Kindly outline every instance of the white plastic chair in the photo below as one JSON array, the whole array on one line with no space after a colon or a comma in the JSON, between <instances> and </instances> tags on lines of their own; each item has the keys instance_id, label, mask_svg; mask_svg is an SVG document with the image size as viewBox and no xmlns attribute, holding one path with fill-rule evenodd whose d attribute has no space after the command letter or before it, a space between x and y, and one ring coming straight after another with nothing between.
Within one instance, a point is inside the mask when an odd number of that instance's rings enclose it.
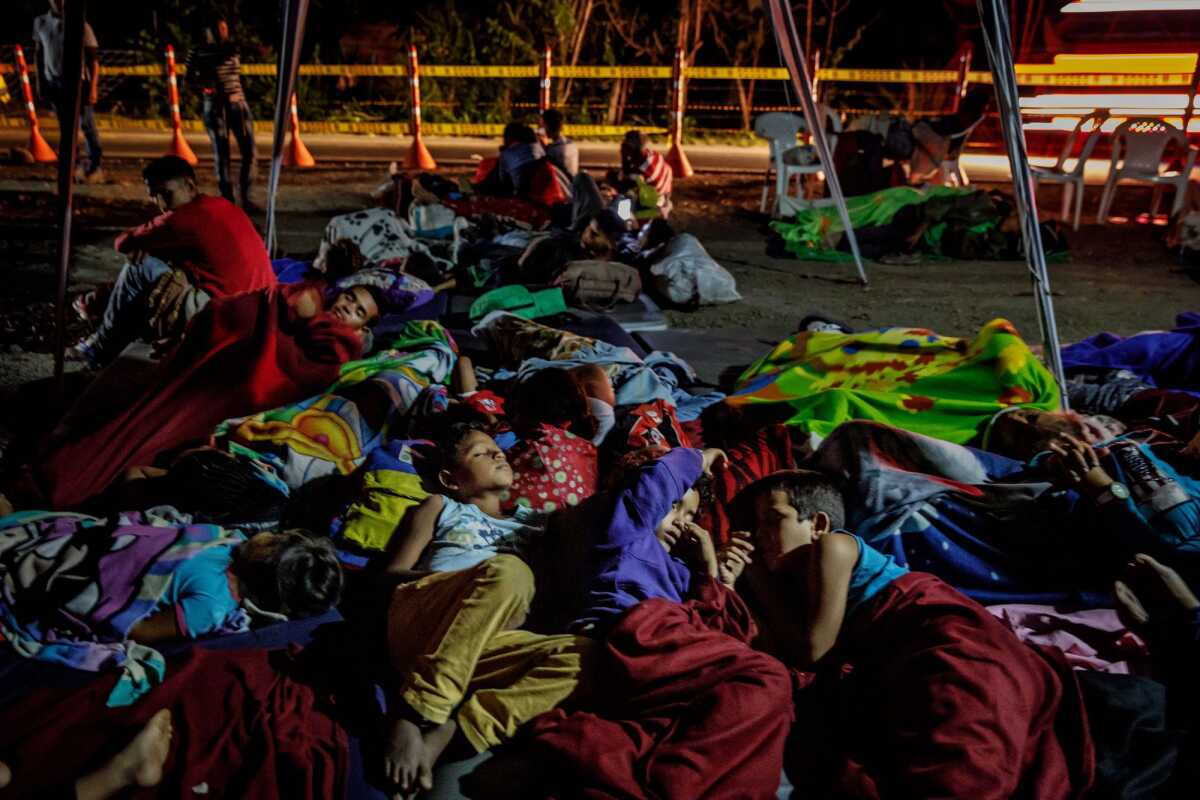
<instances>
[{"instance_id":1,"label":"white plastic chair","mask_svg":"<svg viewBox=\"0 0 1200 800\"><path fill-rule=\"evenodd\" d=\"M1080 119L1067 138L1054 166L1050 168L1032 167L1032 172L1037 183L1059 183L1063 185L1061 218L1064 222L1069 218L1073 198L1074 200L1073 229L1079 231L1084 195L1084 173L1087 161L1094 149L1100 137L1102 124L1108 118L1108 114L1094 114ZM1075 165L1070 171L1066 170L1066 163L1070 156L1080 135L1090 123L1091 127L1081 148Z\"/></svg>"},{"instance_id":2,"label":"white plastic chair","mask_svg":"<svg viewBox=\"0 0 1200 800\"><path fill-rule=\"evenodd\" d=\"M987 118L982 116L965 130L947 137L948 145L946 158L940 162L940 172L943 185L963 187L969 185L968 176L964 173L960 164L960 157L967 141L979 125Z\"/></svg>"},{"instance_id":3,"label":"white plastic chair","mask_svg":"<svg viewBox=\"0 0 1200 800\"><path fill-rule=\"evenodd\" d=\"M1120 181L1127 180L1148 183L1154 186L1151 214L1157 213L1161 198L1161 191L1164 186L1173 186L1175 190L1172 216L1179 214L1183 209L1186 197L1189 177L1197 158L1197 148L1188 146L1186 133L1159 118L1130 118L1114 130L1110 171L1104 188L1098 213L1098 223L1105 224ZM1183 171L1162 170L1162 162L1165 151L1173 143L1188 153Z\"/></svg>"},{"instance_id":4,"label":"white plastic chair","mask_svg":"<svg viewBox=\"0 0 1200 800\"><path fill-rule=\"evenodd\" d=\"M804 175L821 173L824 168L813 152L811 145L797 145L797 135L807 127L804 118L794 114L779 112L771 112L757 116L754 129L757 135L768 140L770 161L764 177L764 183L760 203L760 211L766 211L772 175L775 179L775 199L771 215L777 217L786 212L791 214L795 209L813 204L802 197ZM820 110L830 133L828 138L831 151L836 145L837 133L841 132L841 119L828 106L820 106ZM804 153L811 154L811 163L804 164L796 163ZM797 182L797 195L792 195L789 191L793 178L801 178Z\"/></svg>"}]
</instances>

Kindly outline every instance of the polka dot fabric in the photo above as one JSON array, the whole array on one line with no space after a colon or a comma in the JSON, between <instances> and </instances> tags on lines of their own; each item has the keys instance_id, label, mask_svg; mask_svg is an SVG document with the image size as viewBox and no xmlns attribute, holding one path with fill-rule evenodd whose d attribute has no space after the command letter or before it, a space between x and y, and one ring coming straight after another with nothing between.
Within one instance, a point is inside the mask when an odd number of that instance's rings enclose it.
<instances>
[{"instance_id":1,"label":"polka dot fabric","mask_svg":"<svg viewBox=\"0 0 1200 800\"><path fill-rule=\"evenodd\" d=\"M596 492L598 480L598 462L596 449L590 442L562 429L544 424L539 427L540 437L520 441L508 451L508 459L514 470L513 484L501 506L507 511L519 505L543 512L549 512L578 504Z\"/></svg>"}]
</instances>

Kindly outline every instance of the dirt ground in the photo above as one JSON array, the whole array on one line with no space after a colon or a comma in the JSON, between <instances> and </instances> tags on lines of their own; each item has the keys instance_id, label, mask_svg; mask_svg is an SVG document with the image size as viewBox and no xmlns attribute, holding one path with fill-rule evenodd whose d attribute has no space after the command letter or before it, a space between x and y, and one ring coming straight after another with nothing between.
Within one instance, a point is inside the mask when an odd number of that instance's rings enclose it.
<instances>
[{"instance_id":1,"label":"dirt ground","mask_svg":"<svg viewBox=\"0 0 1200 800\"><path fill-rule=\"evenodd\" d=\"M766 254L766 217L757 212L761 182L757 176L700 175L677 183L673 224L698 236L713 255L736 276L743 302L691 312L667 312L673 328L749 333L765 343L788 335L803 314L817 310L857 325L915 324L950 334L969 335L995 316L1009 318L1031 341L1039 338L1035 308L1025 265L1019 262L943 262L901 266L868 263L870 287L863 290L854 278L853 266L772 258ZM1175 312L1196 307L1197 284L1177 267L1163 242L1165 227L1145 224L1087 225L1071 238L1070 260L1050 266L1061 339L1071 341L1104 329L1123 334L1170 325ZM35 166L0 169L0 252L4 265L4 290L0 298L0 399L20 385L51 375L50 342L55 227L52 167ZM108 184L81 187L77 196L76 247L70 289L73 294L115 276L122 262L110 245L121 228L149 219L154 210L144 196L136 161L110 164ZM328 217L370 204L369 192L386 177L378 166L341 165L285 173L280 194L280 245L290 255L314 252ZM1117 214L1134 214L1149 207L1149 195L1134 189L1122 192ZM1040 198L1044 208L1057 209L1058 189L1050 188ZM1094 187L1084 207L1095 208ZM71 329L71 342L84 332L76 326ZM720 351L705 354L720 361Z\"/></svg>"}]
</instances>

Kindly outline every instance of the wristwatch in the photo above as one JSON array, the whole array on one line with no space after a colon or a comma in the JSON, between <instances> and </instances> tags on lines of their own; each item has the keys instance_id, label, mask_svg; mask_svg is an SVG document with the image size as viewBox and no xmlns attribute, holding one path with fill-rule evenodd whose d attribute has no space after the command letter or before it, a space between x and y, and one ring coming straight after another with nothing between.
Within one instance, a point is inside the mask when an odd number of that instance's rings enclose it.
<instances>
[{"instance_id":1,"label":"wristwatch","mask_svg":"<svg viewBox=\"0 0 1200 800\"><path fill-rule=\"evenodd\" d=\"M1097 497L1095 501L1097 505L1104 505L1114 500L1121 501L1127 500L1130 496L1129 490L1123 483L1113 481L1104 492Z\"/></svg>"}]
</instances>

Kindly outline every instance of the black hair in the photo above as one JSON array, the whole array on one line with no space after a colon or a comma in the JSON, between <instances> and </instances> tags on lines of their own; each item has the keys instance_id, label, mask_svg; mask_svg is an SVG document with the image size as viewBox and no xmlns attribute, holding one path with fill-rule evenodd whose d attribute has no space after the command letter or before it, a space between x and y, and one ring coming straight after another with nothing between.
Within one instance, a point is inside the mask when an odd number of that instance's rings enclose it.
<instances>
[{"instance_id":1,"label":"black hair","mask_svg":"<svg viewBox=\"0 0 1200 800\"><path fill-rule=\"evenodd\" d=\"M172 155L159 157L149 162L144 168L142 173L144 181L153 185L158 185L174 179L186 179L197 180L193 167L180 157Z\"/></svg>"},{"instance_id":2,"label":"black hair","mask_svg":"<svg viewBox=\"0 0 1200 800\"><path fill-rule=\"evenodd\" d=\"M635 149L640 152L647 146L647 141L645 135L639 130L634 129L626 132L621 145L630 149Z\"/></svg>"},{"instance_id":3,"label":"black hair","mask_svg":"<svg viewBox=\"0 0 1200 800\"><path fill-rule=\"evenodd\" d=\"M615 245L622 235L628 232L627 224L613 209L604 209L593 216L592 220L604 235Z\"/></svg>"},{"instance_id":4,"label":"black hair","mask_svg":"<svg viewBox=\"0 0 1200 800\"><path fill-rule=\"evenodd\" d=\"M248 458L214 449L201 449L185 453L171 465L168 474L172 502L182 511L192 514L197 521L219 524L275 521L279 519L288 500L287 495L278 487L267 481L259 468Z\"/></svg>"},{"instance_id":5,"label":"black hair","mask_svg":"<svg viewBox=\"0 0 1200 800\"><path fill-rule=\"evenodd\" d=\"M561 134L563 126L563 115L558 109L550 108L542 113L543 126L548 137L555 138Z\"/></svg>"},{"instance_id":6,"label":"black hair","mask_svg":"<svg viewBox=\"0 0 1200 800\"><path fill-rule=\"evenodd\" d=\"M532 144L537 142L537 138L535 133L532 128L523 123L517 122L511 122L504 127L502 138L506 144L512 142L528 144Z\"/></svg>"},{"instance_id":7,"label":"black hair","mask_svg":"<svg viewBox=\"0 0 1200 800\"><path fill-rule=\"evenodd\" d=\"M271 557L260 562L235 561L234 568L249 599L257 606L265 611L277 612L294 619L310 617L324 612L338 603L343 585L343 571L331 542L327 539L317 537L302 529L291 529L282 532Z\"/></svg>"},{"instance_id":8,"label":"black hair","mask_svg":"<svg viewBox=\"0 0 1200 800\"><path fill-rule=\"evenodd\" d=\"M354 283L338 288L335 297L342 294L351 293L356 289L360 288L364 290L370 295L376 306L376 312L375 316L367 320L365 327L371 327L380 321L387 309L387 297L383 290L374 285L365 283Z\"/></svg>"},{"instance_id":9,"label":"black hair","mask_svg":"<svg viewBox=\"0 0 1200 800\"><path fill-rule=\"evenodd\" d=\"M326 251L325 260L325 272L328 277L335 280L348 276L364 268L367 262L359 247L353 240L342 238L332 243Z\"/></svg>"},{"instance_id":10,"label":"black hair","mask_svg":"<svg viewBox=\"0 0 1200 800\"><path fill-rule=\"evenodd\" d=\"M437 451L436 458L439 469L452 470L458 463L459 451L464 441L472 434L477 432L488 433L486 426L477 421L470 420L451 422L441 427L433 433L433 440Z\"/></svg>"},{"instance_id":11,"label":"black hair","mask_svg":"<svg viewBox=\"0 0 1200 800\"><path fill-rule=\"evenodd\" d=\"M516 426L520 426L522 434L532 433L540 423L568 429L572 434L589 440L596 434L597 422L591 413L586 392L581 381L569 369L547 368L536 372L514 386L509 401L509 414Z\"/></svg>"},{"instance_id":12,"label":"black hair","mask_svg":"<svg viewBox=\"0 0 1200 800\"><path fill-rule=\"evenodd\" d=\"M823 512L829 517L832 528L839 529L845 527L845 507L843 495L837 483L829 477L821 473L809 470L789 470L776 473L758 481L750 487L753 498L776 490L787 493L789 503L796 511L801 520L811 519L819 512Z\"/></svg>"}]
</instances>

